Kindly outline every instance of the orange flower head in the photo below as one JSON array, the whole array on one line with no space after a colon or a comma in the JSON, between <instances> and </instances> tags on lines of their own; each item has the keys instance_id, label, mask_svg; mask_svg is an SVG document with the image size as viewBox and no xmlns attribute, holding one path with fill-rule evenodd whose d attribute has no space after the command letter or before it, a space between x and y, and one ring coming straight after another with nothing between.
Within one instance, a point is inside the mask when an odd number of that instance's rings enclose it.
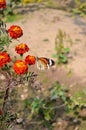
<instances>
[{"instance_id":1,"label":"orange flower head","mask_svg":"<svg viewBox=\"0 0 86 130\"><path fill-rule=\"evenodd\" d=\"M34 56L28 55L27 57L26 55L25 62L29 65L34 65L36 61L36 57Z\"/></svg>"},{"instance_id":2,"label":"orange flower head","mask_svg":"<svg viewBox=\"0 0 86 130\"><path fill-rule=\"evenodd\" d=\"M17 45L15 49L15 50L18 54L22 55L30 50L29 49L29 48L26 44L22 43L18 45Z\"/></svg>"},{"instance_id":3,"label":"orange flower head","mask_svg":"<svg viewBox=\"0 0 86 130\"><path fill-rule=\"evenodd\" d=\"M24 61L20 60L16 60L16 61L13 66L14 71L18 74L23 74L27 73L28 69L28 66Z\"/></svg>"},{"instance_id":4,"label":"orange flower head","mask_svg":"<svg viewBox=\"0 0 86 130\"><path fill-rule=\"evenodd\" d=\"M8 55L6 52L0 52L0 68L3 67L3 66L11 61L11 57L10 59L9 53Z\"/></svg>"},{"instance_id":5,"label":"orange flower head","mask_svg":"<svg viewBox=\"0 0 86 130\"><path fill-rule=\"evenodd\" d=\"M23 31L20 26L14 25L12 25L8 30L8 32L11 38L12 37L14 39L16 39L22 36L23 35Z\"/></svg>"},{"instance_id":6,"label":"orange flower head","mask_svg":"<svg viewBox=\"0 0 86 130\"><path fill-rule=\"evenodd\" d=\"M0 8L6 8L6 0L0 0Z\"/></svg>"}]
</instances>

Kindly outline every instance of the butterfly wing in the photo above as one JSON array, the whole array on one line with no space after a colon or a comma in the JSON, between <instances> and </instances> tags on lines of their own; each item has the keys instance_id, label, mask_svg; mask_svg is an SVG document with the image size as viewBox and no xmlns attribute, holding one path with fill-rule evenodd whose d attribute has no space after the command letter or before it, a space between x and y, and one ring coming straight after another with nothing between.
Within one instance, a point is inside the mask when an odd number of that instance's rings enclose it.
<instances>
[{"instance_id":1,"label":"butterfly wing","mask_svg":"<svg viewBox=\"0 0 86 130\"><path fill-rule=\"evenodd\" d=\"M48 66L47 60L45 58L39 57L41 58L37 58L37 67L39 70L43 70L47 69L47 64Z\"/></svg>"},{"instance_id":2,"label":"butterfly wing","mask_svg":"<svg viewBox=\"0 0 86 130\"><path fill-rule=\"evenodd\" d=\"M37 67L39 70L43 70L51 68L50 67L51 65L52 67L55 63L53 60L48 58L42 57L38 58L37 56Z\"/></svg>"},{"instance_id":3,"label":"butterfly wing","mask_svg":"<svg viewBox=\"0 0 86 130\"><path fill-rule=\"evenodd\" d=\"M50 67L51 66L55 65L55 64L54 60L50 59L48 59L48 63Z\"/></svg>"}]
</instances>

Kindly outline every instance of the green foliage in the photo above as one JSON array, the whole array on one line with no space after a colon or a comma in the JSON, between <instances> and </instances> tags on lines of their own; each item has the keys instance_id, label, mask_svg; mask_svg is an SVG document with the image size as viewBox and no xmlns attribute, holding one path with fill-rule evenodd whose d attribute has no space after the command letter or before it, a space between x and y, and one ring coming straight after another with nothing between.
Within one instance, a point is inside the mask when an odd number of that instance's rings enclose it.
<instances>
[{"instance_id":1,"label":"green foliage","mask_svg":"<svg viewBox=\"0 0 86 130\"><path fill-rule=\"evenodd\" d=\"M9 0L9 3L7 3L6 8L2 10L0 10L1 16L0 14L0 18L1 20L5 18L9 15L11 16L14 15L13 9L13 5Z\"/></svg>"},{"instance_id":2,"label":"green foliage","mask_svg":"<svg viewBox=\"0 0 86 130\"><path fill-rule=\"evenodd\" d=\"M38 98L34 98L34 99L31 105L32 108L31 113L37 113L38 115L38 111L39 113L41 106L42 108L43 102L42 98L41 100Z\"/></svg>"},{"instance_id":3,"label":"green foliage","mask_svg":"<svg viewBox=\"0 0 86 130\"><path fill-rule=\"evenodd\" d=\"M3 47L8 47L11 41L11 39L10 39L6 30L6 24L4 24L1 20L0 23L0 51L5 51L5 48Z\"/></svg>"},{"instance_id":4,"label":"green foliage","mask_svg":"<svg viewBox=\"0 0 86 130\"><path fill-rule=\"evenodd\" d=\"M52 126L52 123L50 122L56 121L57 117L58 118L57 114L58 116L57 112L61 112L59 110L65 107L64 113L66 112L67 114L71 114L72 112L72 116L76 117L76 114L78 115L79 114L79 112L83 106L86 107L86 92L85 90L81 92L81 91L76 92L73 96L67 96L69 95L69 91L65 88L58 82L56 82L50 87L52 88L49 88L47 97L42 96L42 94L40 97L40 95L36 97L34 97L30 99L28 99L27 105L24 106L27 106L29 113L29 117L28 117L31 122L35 121L39 122L40 121L43 126L45 124L43 124L44 122L48 123L49 126L47 127ZM78 117L77 115L77 119Z\"/></svg>"},{"instance_id":5,"label":"green foliage","mask_svg":"<svg viewBox=\"0 0 86 130\"><path fill-rule=\"evenodd\" d=\"M79 115L79 111L83 108L81 107L86 107L86 90L82 90L84 91L77 91L74 95L69 97L67 102L66 105L67 103L66 112L68 113L72 113L75 117L77 113L77 118Z\"/></svg>"},{"instance_id":6,"label":"green foliage","mask_svg":"<svg viewBox=\"0 0 86 130\"><path fill-rule=\"evenodd\" d=\"M21 0L10 0L10 4L15 3L13 4L18 4L23 1Z\"/></svg>"},{"instance_id":7,"label":"green foliage","mask_svg":"<svg viewBox=\"0 0 86 130\"><path fill-rule=\"evenodd\" d=\"M13 22L17 20L17 21L23 18L24 17L20 14L15 14L13 15L7 15L6 19L4 20L7 22Z\"/></svg>"},{"instance_id":8,"label":"green foliage","mask_svg":"<svg viewBox=\"0 0 86 130\"><path fill-rule=\"evenodd\" d=\"M14 13L12 7L8 7L10 8L6 8L4 11L4 14L5 16L10 15L10 16L14 15Z\"/></svg>"},{"instance_id":9,"label":"green foliage","mask_svg":"<svg viewBox=\"0 0 86 130\"><path fill-rule=\"evenodd\" d=\"M66 100L66 96L62 86L60 86L62 85L57 82L56 81L53 85L53 86L50 90L51 98L50 96L51 100L54 100L58 98L59 96L64 102Z\"/></svg>"},{"instance_id":10,"label":"green foliage","mask_svg":"<svg viewBox=\"0 0 86 130\"><path fill-rule=\"evenodd\" d=\"M86 106L86 88L85 90L76 92L72 98L72 99L74 103L74 105L78 105L80 109L82 106Z\"/></svg>"},{"instance_id":11,"label":"green foliage","mask_svg":"<svg viewBox=\"0 0 86 130\"><path fill-rule=\"evenodd\" d=\"M1 115L0 116L0 130L11 130L12 129L12 125L11 127L10 122L15 120L16 118L16 114L14 115L8 112L6 112Z\"/></svg>"},{"instance_id":12,"label":"green foliage","mask_svg":"<svg viewBox=\"0 0 86 130\"><path fill-rule=\"evenodd\" d=\"M78 14L82 16L85 16L86 14L86 2L81 2L81 0L75 0L76 7L73 9L72 10L74 14Z\"/></svg>"},{"instance_id":13,"label":"green foliage","mask_svg":"<svg viewBox=\"0 0 86 130\"><path fill-rule=\"evenodd\" d=\"M52 55L55 56L53 57L57 59L56 60L57 64L63 64L61 63L65 64L68 63L68 55L70 52L70 48L66 45L64 45L68 43L72 45L72 41L70 37L68 36L70 35L68 35L60 29L59 28L58 33L55 39L55 48L56 54ZM66 46L67 46L66 48L65 46Z\"/></svg>"},{"instance_id":14,"label":"green foliage","mask_svg":"<svg viewBox=\"0 0 86 130\"><path fill-rule=\"evenodd\" d=\"M11 22L21 19L23 17L20 13L19 15L17 11L14 10L16 10L16 6L17 6L19 2L17 3L12 2L11 4L10 1L8 5L7 3L7 8L6 8L3 10L1 10L1 16L0 14L1 21L3 18L3 21L10 22Z\"/></svg>"},{"instance_id":15,"label":"green foliage","mask_svg":"<svg viewBox=\"0 0 86 130\"><path fill-rule=\"evenodd\" d=\"M48 92L48 94L45 98L45 96L41 94L28 99L25 99L24 104L25 104L24 108L25 107L29 113L28 117L26 117L30 120L28 121L34 122L32 121L41 122L41 125L48 127L50 129L52 129L52 123L50 123L54 121L58 118L57 113L59 111L56 111L60 108L64 107L65 105L66 97L66 93L61 84L57 82L53 84L49 90L47 90Z\"/></svg>"}]
</instances>

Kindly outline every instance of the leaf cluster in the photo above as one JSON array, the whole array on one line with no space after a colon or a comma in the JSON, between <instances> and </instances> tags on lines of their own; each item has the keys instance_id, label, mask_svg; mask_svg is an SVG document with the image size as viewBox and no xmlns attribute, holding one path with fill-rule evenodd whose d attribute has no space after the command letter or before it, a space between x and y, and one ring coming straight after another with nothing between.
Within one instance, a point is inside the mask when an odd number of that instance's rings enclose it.
<instances>
[{"instance_id":1,"label":"leaf cluster","mask_svg":"<svg viewBox=\"0 0 86 130\"><path fill-rule=\"evenodd\" d=\"M64 64L68 63L68 55L70 52L70 50L69 45L65 47L65 43L66 45L67 43L71 45L72 45L72 41L70 37L68 36L70 35L68 35L60 29L59 28L58 33L55 39L55 48L56 54L52 55L55 56L53 57L57 59L56 60L57 64Z\"/></svg>"},{"instance_id":2,"label":"leaf cluster","mask_svg":"<svg viewBox=\"0 0 86 130\"><path fill-rule=\"evenodd\" d=\"M58 111L62 109L62 111L64 111L64 107L66 107L66 103L65 105L66 99L66 91L65 91L60 83L56 82L57 83L53 84L51 88L49 88L47 97L45 97L41 95L31 98L27 99L24 100L24 105L25 109L30 113L28 115L29 121L33 122L34 121L39 122L39 120L42 124L43 126L45 121L46 122L45 125L46 123L50 124L51 127L52 125L51 121L52 122L54 121L58 118L58 114L56 113L60 112Z\"/></svg>"},{"instance_id":3,"label":"leaf cluster","mask_svg":"<svg viewBox=\"0 0 86 130\"><path fill-rule=\"evenodd\" d=\"M8 47L11 41L11 40L8 35L6 28L6 24L1 21L0 22L0 51L5 51L5 48L3 47Z\"/></svg>"},{"instance_id":4,"label":"leaf cluster","mask_svg":"<svg viewBox=\"0 0 86 130\"><path fill-rule=\"evenodd\" d=\"M74 14L78 14L82 16L85 16L86 14L86 2L81 2L81 0L75 0L75 4L76 4L74 9L72 9L72 11Z\"/></svg>"}]
</instances>

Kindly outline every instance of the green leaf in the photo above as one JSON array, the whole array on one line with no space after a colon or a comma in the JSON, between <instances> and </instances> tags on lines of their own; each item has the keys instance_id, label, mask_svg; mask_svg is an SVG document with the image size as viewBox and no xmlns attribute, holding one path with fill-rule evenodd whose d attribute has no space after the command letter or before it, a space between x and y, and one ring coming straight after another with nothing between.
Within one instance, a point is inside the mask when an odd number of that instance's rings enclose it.
<instances>
[{"instance_id":1,"label":"green leaf","mask_svg":"<svg viewBox=\"0 0 86 130\"><path fill-rule=\"evenodd\" d=\"M64 53L69 53L70 52L70 48L66 47L68 48L64 48Z\"/></svg>"},{"instance_id":2,"label":"green leaf","mask_svg":"<svg viewBox=\"0 0 86 130\"><path fill-rule=\"evenodd\" d=\"M57 99L58 95L56 94L51 96L51 100Z\"/></svg>"},{"instance_id":3,"label":"green leaf","mask_svg":"<svg viewBox=\"0 0 86 130\"><path fill-rule=\"evenodd\" d=\"M47 113L49 112L45 113L45 120L49 121L51 118L49 113Z\"/></svg>"},{"instance_id":4,"label":"green leaf","mask_svg":"<svg viewBox=\"0 0 86 130\"><path fill-rule=\"evenodd\" d=\"M45 109L44 112L44 116L45 120L50 121L48 120L52 120L52 116L54 115L54 110L52 109L53 110L49 109Z\"/></svg>"},{"instance_id":5,"label":"green leaf","mask_svg":"<svg viewBox=\"0 0 86 130\"><path fill-rule=\"evenodd\" d=\"M72 13L78 14L82 13L81 12L77 7L76 9L71 10L74 12Z\"/></svg>"},{"instance_id":6,"label":"green leaf","mask_svg":"<svg viewBox=\"0 0 86 130\"><path fill-rule=\"evenodd\" d=\"M67 57L63 54L61 54L60 53L59 58L62 63L67 63L68 61Z\"/></svg>"},{"instance_id":7,"label":"green leaf","mask_svg":"<svg viewBox=\"0 0 86 130\"><path fill-rule=\"evenodd\" d=\"M4 50L4 47L0 47L0 52Z\"/></svg>"}]
</instances>

